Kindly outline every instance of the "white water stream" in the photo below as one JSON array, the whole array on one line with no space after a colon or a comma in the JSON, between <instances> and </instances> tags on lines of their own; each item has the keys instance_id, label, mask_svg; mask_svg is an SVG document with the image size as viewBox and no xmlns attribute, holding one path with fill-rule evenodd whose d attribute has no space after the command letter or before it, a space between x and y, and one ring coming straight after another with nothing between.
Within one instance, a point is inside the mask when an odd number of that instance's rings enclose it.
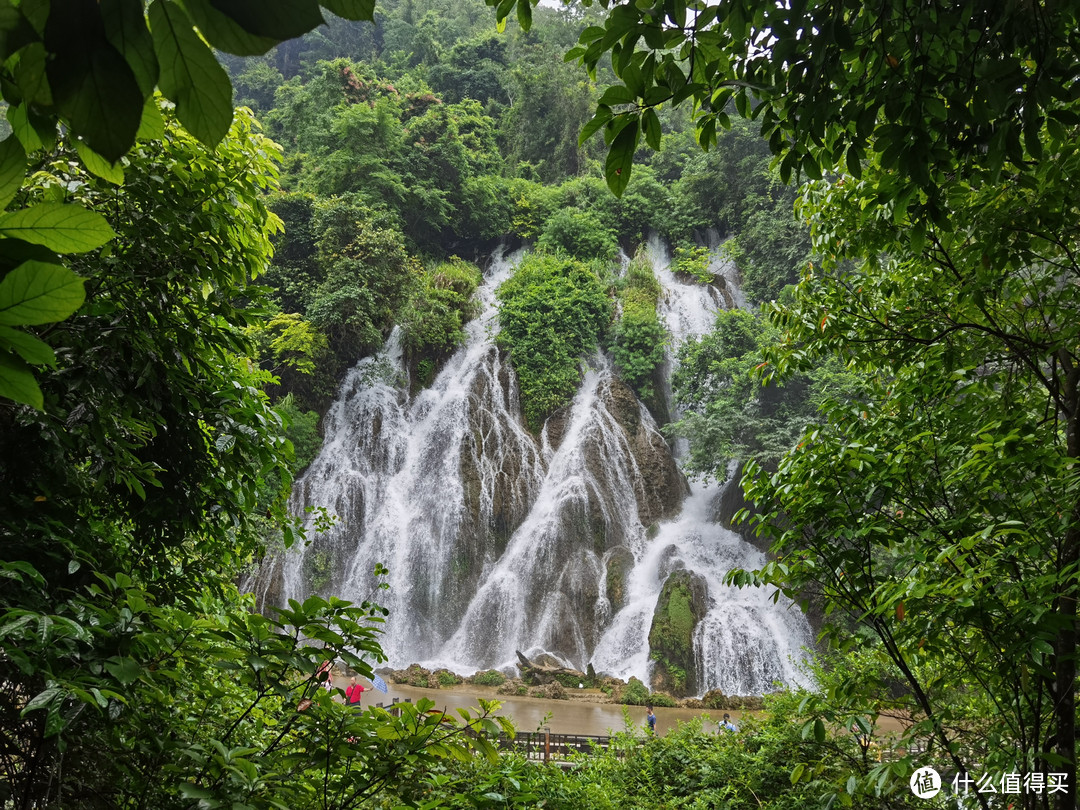
<instances>
[{"instance_id":1,"label":"white water stream","mask_svg":"<svg viewBox=\"0 0 1080 810\"><path fill-rule=\"evenodd\" d=\"M467 327L467 342L444 364L430 387L410 398L400 343L395 333L379 357L366 359L349 373L325 421L325 445L296 488L293 507L325 506L341 523L306 547L279 556L266 566L257 580L265 599L303 598L317 579L323 590L356 600L373 597L391 610L382 642L392 666L445 666L462 673L516 664L515 651L550 653L572 666L649 680L648 633L661 588L668 573L682 567L705 577L709 610L696 629L695 648L702 692L716 687L728 694L757 694L800 679L795 663L811 640L805 616L783 598L774 605L769 591L724 587L723 575L733 567L759 567L764 555L711 519L719 489L694 482L678 516L647 528L640 517L654 509L657 467L641 468L657 447L667 449L647 408L628 397L603 356L591 358L573 404L535 440L522 426L515 375L494 344L497 322L493 290L509 275L519 255L494 257L479 290L484 312ZM738 289L729 282L727 299L713 287L679 282L670 271L666 248L654 238L648 251L664 292L660 308L674 345L711 329L716 310ZM607 569L620 554L628 571L619 610L611 605ZM372 572L379 561L390 569L389 590L376 593ZM726 270L716 250L713 270Z\"/></svg>"}]
</instances>

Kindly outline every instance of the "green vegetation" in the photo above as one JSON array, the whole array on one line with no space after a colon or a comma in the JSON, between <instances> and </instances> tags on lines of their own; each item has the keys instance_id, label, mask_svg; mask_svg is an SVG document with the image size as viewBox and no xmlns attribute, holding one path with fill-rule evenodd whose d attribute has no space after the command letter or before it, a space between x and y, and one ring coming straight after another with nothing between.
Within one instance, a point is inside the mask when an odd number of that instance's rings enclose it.
<instances>
[{"instance_id":1,"label":"green vegetation","mask_svg":"<svg viewBox=\"0 0 1080 810\"><path fill-rule=\"evenodd\" d=\"M581 262L564 257L536 253L526 257L497 291L501 331L498 338L500 345L507 349L519 377L526 420L532 430L539 431L546 417L571 400L580 379L579 365L583 357L594 349L607 328L611 317L611 306L604 287L594 271Z\"/></svg>"},{"instance_id":2,"label":"green vegetation","mask_svg":"<svg viewBox=\"0 0 1080 810\"><path fill-rule=\"evenodd\" d=\"M245 283L265 269L277 220L266 207L266 190L274 184L276 148L256 132L249 115L238 114L226 138L212 151L181 130L169 111L162 111L163 138L140 143L125 158L123 191L84 172L73 150L61 145L19 192L27 207L61 202L99 216L115 236L103 250L88 250L70 260L87 293L77 313L37 336L57 360L38 375L43 410L5 406L0 412L0 529L4 550L0 632L4 746L0 794L12 806L54 805L53 796L87 807L184 807L197 800L211 805L308 806L346 790L352 797L336 806L351 807L388 783L405 764L432 756L428 737L437 724L420 705L399 718L347 712L318 687L312 675L323 660L337 658L365 675L382 655L375 636L383 613L377 606L313 598L268 617L254 612L252 599L237 592L234 582L275 534L286 546L303 536L282 511L295 451L283 434L283 418L290 418L308 460L314 450L314 420L286 399L274 410L260 388L273 379L248 359L252 321L261 313L262 291ZM372 739L364 750L312 748L312 737L340 739ZM493 751L456 728L447 742L456 750ZM24 242L25 256L44 255Z\"/></svg>"},{"instance_id":3,"label":"green vegetation","mask_svg":"<svg viewBox=\"0 0 1080 810\"><path fill-rule=\"evenodd\" d=\"M1077 227L1080 211L1075 3L690 4L678 0L547 9L526 0L487 0L518 23L496 38L480 2L327 0L328 23L314 0L280 3L42 2L9 4L0 19L8 134L0 143L0 576L0 727L4 728L0 802L17 807L356 807L372 798L432 806L675 807L903 806L914 757L879 764L845 731L886 708L911 720L902 744L933 743L924 760L944 769L1065 774L1066 792L1016 798L1021 807L1076 807L1080 409ZM760 572L732 572L734 584L766 583L797 599L819 598L829 639L848 655L814 695L780 698L737 738L704 736L694 728L587 760L573 773L526 769L518 760L440 762L494 751L423 704L394 717L344 712L310 677L325 657L336 657L366 676L379 657L376 607L315 598L262 617L232 583L273 544L307 539L282 511L290 479L317 451L317 416L344 371L402 325L419 381L430 380L472 316L477 271L466 262L506 236L541 246L502 288L502 341L518 373L531 429L573 396L583 358L607 335L621 375L647 400L663 337L652 276L633 264L624 283L608 283L609 262L653 229L685 245L709 228L725 239L753 301L772 301L767 318L724 312L712 334L684 348L678 387L696 470L716 475L733 458L749 459L744 483L774 554ZM227 70L286 154L232 107ZM688 601L680 597L664 613L681 648ZM656 641L661 662L677 684L692 672ZM811 230L792 220L792 178L807 178L798 205ZM676 267L706 282L699 256L676 256ZM332 559L314 554L312 578L330 579ZM640 683L625 690L635 701L660 700ZM469 715L472 732L495 729ZM612 287L622 316L612 324Z\"/></svg>"},{"instance_id":4,"label":"green vegetation","mask_svg":"<svg viewBox=\"0 0 1080 810\"><path fill-rule=\"evenodd\" d=\"M690 247L679 246L675 248L672 264L672 271L678 275L692 278L703 284L710 284L713 280L713 274L708 270L709 260L709 252L707 248L699 246Z\"/></svg>"},{"instance_id":5,"label":"green vegetation","mask_svg":"<svg viewBox=\"0 0 1080 810\"><path fill-rule=\"evenodd\" d=\"M800 694L770 697L766 714L761 718L744 715L738 733L715 733L715 725L704 731L700 719L685 723L663 736L646 736L627 719L627 730L617 733L610 748L577 757L573 769L541 765L507 753L493 766L478 762L439 765L420 777L402 798L423 807L475 808L484 807L534 808L540 806L556 810L650 808L657 810L724 807L733 810L787 810L830 805L901 808L927 805L912 796L906 785L868 801L846 790L835 791L833 784L856 773L856 785L867 780L877 761L848 731L815 726L813 719L798 709ZM792 779L792 763L797 763L797 776Z\"/></svg>"},{"instance_id":6,"label":"green vegetation","mask_svg":"<svg viewBox=\"0 0 1080 810\"><path fill-rule=\"evenodd\" d=\"M904 737L933 740L951 770L1059 772L1069 787L1051 797L1023 796L1018 806L1076 806L1078 634L1076 630L1080 519L1075 483L1080 431L1076 285L1078 197L1073 172L1080 164L1075 134L1080 112L1071 90L1080 71L1076 6L893 3L887 7L824 3L706 6L685 26L685 5L666 2L620 6L587 31L571 54L594 70L609 56L618 81L602 93L586 133L604 132L609 149L604 176L616 194L625 191L638 142L659 148L662 131L654 105L669 100L695 104L698 143L709 148L732 110L756 120L776 157L781 180L806 178L800 204L819 256L787 300L763 283L759 294L780 299L769 314L777 332L757 370L767 380L813 372L831 361L858 375L858 384L825 401L819 420L770 470L751 463L743 482L776 557L760 571L732 573L736 585L765 582L796 598L819 593L833 642L878 657L882 668L871 678L852 668L815 705L828 718L834 703L865 712L879 705L889 683L904 694L903 711L917 719ZM913 761L881 770L877 787L854 780L850 792L876 793L892 779L903 782ZM717 384L702 399L727 398L726 383L743 375L706 370ZM719 352L722 364L747 355L742 350ZM501 17L522 5L511 0L496 9ZM985 793L971 800L989 808Z\"/></svg>"},{"instance_id":7,"label":"green vegetation","mask_svg":"<svg viewBox=\"0 0 1080 810\"><path fill-rule=\"evenodd\" d=\"M614 259L618 249L618 244L612 230L606 226L595 212L570 208L557 211L547 221L541 233L537 244L540 248L550 252L562 251L584 261L598 259L609 262Z\"/></svg>"},{"instance_id":8,"label":"green vegetation","mask_svg":"<svg viewBox=\"0 0 1080 810\"><path fill-rule=\"evenodd\" d=\"M501 672L497 670L487 670L475 674L468 680L472 683L485 686L500 686L507 680L505 675Z\"/></svg>"},{"instance_id":9,"label":"green vegetation","mask_svg":"<svg viewBox=\"0 0 1080 810\"><path fill-rule=\"evenodd\" d=\"M454 256L450 261L438 263L426 268L401 316L405 347L420 358L434 359L449 352L464 340L463 324L476 314L477 308L473 296L482 279L479 268Z\"/></svg>"},{"instance_id":10,"label":"green vegetation","mask_svg":"<svg viewBox=\"0 0 1080 810\"><path fill-rule=\"evenodd\" d=\"M682 419L670 428L670 432L690 438L690 469L724 480L731 459L751 459L766 469L774 469L790 449L797 445L807 427L819 421L821 408L830 401L846 401L854 395L863 377L846 369L838 359L827 358L797 374L780 379L758 379L755 374L766 366L765 351L777 342L781 332L766 319L743 310L718 311L713 331L700 338L690 338L680 350L678 366L672 380L677 402L685 410Z\"/></svg>"},{"instance_id":11,"label":"green vegetation","mask_svg":"<svg viewBox=\"0 0 1080 810\"><path fill-rule=\"evenodd\" d=\"M628 705L646 705L650 703L650 693L645 684L635 677L631 677L626 687L620 693L618 702Z\"/></svg>"},{"instance_id":12,"label":"green vegetation","mask_svg":"<svg viewBox=\"0 0 1080 810\"><path fill-rule=\"evenodd\" d=\"M657 313L657 307L661 290L645 255L639 252L630 263L618 294L621 313L611 332L611 349L620 375L646 403L655 406L657 391L655 384L656 375L664 359L664 349L667 342L667 333Z\"/></svg>"}]
</instances>

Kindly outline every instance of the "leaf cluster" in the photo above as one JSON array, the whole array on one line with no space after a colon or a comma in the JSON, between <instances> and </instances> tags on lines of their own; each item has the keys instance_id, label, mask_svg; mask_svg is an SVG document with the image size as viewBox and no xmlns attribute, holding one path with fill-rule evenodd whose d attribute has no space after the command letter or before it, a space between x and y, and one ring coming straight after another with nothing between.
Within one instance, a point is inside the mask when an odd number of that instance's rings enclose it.
<instances>
[{"instance_id":1,"label":"leaf cluster","mask_svg":"<svg viewBox=\"0 0 1080 810\"><path fill-rule=\"evenodd\" d=\"M609 325L612 307L604 287L594 272L578 261L561 256L532 253L520 263L512 276L499 287L499 344L507 350L519 379L526 420L532 430L538 431L546 417L570 400L580 380L580 360L594 349Z\"/></svg>"}]
</instances>

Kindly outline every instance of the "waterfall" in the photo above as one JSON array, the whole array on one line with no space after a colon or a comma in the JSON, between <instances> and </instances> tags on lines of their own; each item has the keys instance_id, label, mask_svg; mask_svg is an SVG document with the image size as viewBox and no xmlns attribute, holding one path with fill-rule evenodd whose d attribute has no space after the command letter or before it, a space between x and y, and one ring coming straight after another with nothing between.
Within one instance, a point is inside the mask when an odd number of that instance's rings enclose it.
<instances>
[{"instance_id":1,"label":"waterfall","mask_svg":"<svg viewBox=\"0 0 1080 810\"><path fill-rule=\"evenodd\" d=\"M724 587L723 576L731 567L755 567L764 561L760 552L710 519L718 488L685 481L653 418L600 354L589 360L574 401L548 419L539 438L523 428L516 375L494 343L498 325L494 293L521 255L494 255L479 291L482 314L467 326L465 343L442 366L431 386L409 397L408 372L397 332L391 334L382 352L351 369L325 419L325 446L294 489L293 510L324 506L340 520L305 546L275 556L256 580L265 602L301 598L315 589L356 601L372 598L391 610L381 641L392 665L445 666L462 673L516 664L516 651L549 653L566 664L649 681L648 632L666 574L683 567L705 578L709 608L696 629L695 652L702 690L718 687L730 694L758 694L799 677L791 662L810 641L805 618L783 598L774 605L768 592ZM711 329L717 307L733 305L731 286L682 283L672 275L665 246L654 236L648 249L663 292L660 310L675 344ZM377 562L389 568L389 590L379 591L372 574ZM726 266L718 249L712 252L715 271Z\"/></svg>"}]
</instances>

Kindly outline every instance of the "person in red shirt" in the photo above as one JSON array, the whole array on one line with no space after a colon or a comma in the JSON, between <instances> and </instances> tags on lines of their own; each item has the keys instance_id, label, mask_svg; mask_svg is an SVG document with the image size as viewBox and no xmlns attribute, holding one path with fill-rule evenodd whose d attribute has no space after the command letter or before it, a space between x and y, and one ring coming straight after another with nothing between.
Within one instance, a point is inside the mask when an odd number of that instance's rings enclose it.
<instances>
[{"instance_id":1,"label":"person in red shirt","mask_svg":"<svg viewBox=\"0 0 1080 810\"><path fill-rule=\"evenodd\" d=\"M362 694L366 689L364 686L356 683L356 679L354 676L345 692L347 705L354 706L358 708L361 700Z\"/></svg>"}]
</instances>

